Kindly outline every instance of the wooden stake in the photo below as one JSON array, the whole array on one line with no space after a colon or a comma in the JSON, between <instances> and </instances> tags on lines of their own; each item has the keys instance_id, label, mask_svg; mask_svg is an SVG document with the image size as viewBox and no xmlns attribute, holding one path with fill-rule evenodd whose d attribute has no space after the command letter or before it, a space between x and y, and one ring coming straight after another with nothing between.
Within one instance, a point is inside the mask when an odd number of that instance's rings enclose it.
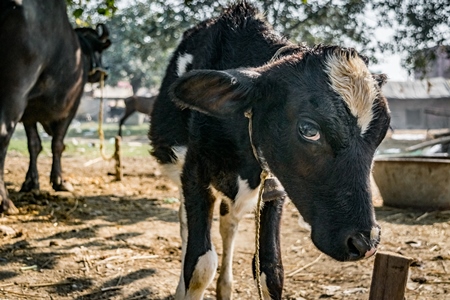
<instances>
[{"instance_id":1,"label":"wooden stake","mask_svg":"<svg viewBox=\"0 0 450 300\"><path fill-rule=\"evenodd\" d=\"M120 136L116 136L115 139L115 148L114 157L116 162L115 169L116 173L115 177L116 181L121 181L123 177L122 171L121 152L121 138Z\"/></svg>"},{"instance_id":2,"label":"wooden stake","mask_svg":"<svg viewBox=\"0 0 450 300\"><path fill-rule=\"evenodd\" d=\"M370 291L369 300L404 300L405 289L408 277L409 265L413 262L411 258L402 256L398 254L390 252L380 252L376 255Z\"/></svg>"}]
</instances>

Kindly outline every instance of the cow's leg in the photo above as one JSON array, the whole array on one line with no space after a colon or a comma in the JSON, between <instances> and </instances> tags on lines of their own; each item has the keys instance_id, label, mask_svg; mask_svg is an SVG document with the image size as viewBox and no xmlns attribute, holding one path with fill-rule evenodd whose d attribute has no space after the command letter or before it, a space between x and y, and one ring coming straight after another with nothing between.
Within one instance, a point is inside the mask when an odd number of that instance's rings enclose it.
<instances>
[{"instance_id":1,"label":"cow's leg","mask_svg":"<svg viewBox=\"0 0 450 300\"><path fill-rule=\"evenodd\" d=\"M235 237L237 232L240 219L237 218L231 207L231 203L227 203L224 199L220 206L220 232L222 239L223 250L222 255L222 262L216 290L217 298L223 300L228 299L232 299L233 276L232 269L234 246Z\"/></svg>"},{"instance_id":2,"label":"cow's leg","mask_svg":"<svg viewBox=\"0 0 450 300\"><path fill-rule=\"evenodd\" d=\"M16 214L19 212L11 200L9 199L7 190L4 183L4 172L5 160L8 147L10 139L14 131L17 122L1 122L0 137L0 199L1 203L0 208L0 212L7 214Z\"/></svg>"},{"instance_id":3,"label":"cow's leg","mask_svg":"<svg viewBox=\"0 0 450 300\"><path fill-rule=\"evenodd\" d=\"M21 78L22 74L18 75L13 72L15 69L22 70L23 66L18 61L14 68L11 72L4 72L4 74L0 74L0 203L1 201L0 211L9 214L14 214L19 213L17 209L8 197L8 193L4 183L4 172L5 160L9 143L17 124L20 120L27 104L26 99L24 99L21 91L25 89L31 83L27 80L17 81L10 82L9 79L14 78ZM2 58L3 61L10 61L7 56ZM1 62L0 63L0 69L2 69Z\"/></svg>"},{"instance_id":4,"label":"cow's leg","mask_svg":"<svg viewBox=\"0 0 450 300\"><path fill-rule=\"evenodd\" d=\"M184 279L186 291L185 299L202 299L205 290L212 281L216 271L217 265L217 255L211 241L211 236L210 234L214 203L215 199L209 187L209 181L204 176L204 171L194 164L190 164L187 158L183 171L182 180L188 229L188 234L186 252L184 263Z\"/></svg>"},{"instance_id":5,"label":"cow's leg","mask_svg":"<svg viewBox=\"0 0 450 300\"><path fill-rule=\"evenodd\" d=\"M25 124L24 122L24 126L27 137L28 144L28 148L30 156L29 169L28 169L24 183L23 183L20 192L26 192L30 191L34 189L39 189L39 177L37 167L37 158L40 152L42 151L41 140L38 133L36 123L31 123Z\"/></svg>"},{"instance_id":6,"label":"cow's leg","mask_svg":"<svg viewBox=\"0 0 450 300\"><path fill-rule=\"evenodd\" d=\"M246 213L251 212L254 208L256 204L259 189L251 189L248 184L247 180L238 177L237 181L238 185L238 192L233 202L226 199L223 200L220 207L220 231L222 238L223 247L222 262L216 290L218 299L232 299L232 286L233 278L232 269L234 246L235 237L238 230L238 226L240 221Z\"/></svg>"},{"instance_id":7,"label":"cow's leg","mask_svg":"<svg viewBox=\"0 0 450 300\"><path fill-rule=\"evenodd\" d=\"M260 226L260 236L259 243L260 247L259 251L260 263L260 273L261 283L263 291L264 299L281 299L284 280L284 272L281 255L280 244L280 225L284 199L279 198L265 203L261 211ZM255 279L255 262L256 256L253 259L253 273Z\"/></svg>"},{"instance_id":8,"label":"cow's leg","mask_svg":"<svg viewBox=\"0 0 450 300\"><path fill-rule=\"evenodd\" d=\"M184 262L186 253L187 241L188 234L187 221L186 212L184 204L184 197L180 186L180 205L179 212L180 228L180 232L182 244L182 256L181 261L182 261L181 265L184 266ZM175 296L175 300L180 300L184 299L186 292L185 287L183 267L182 266L179 282L177 287Z\"/></svg>"},{"instance_id":9,"label":"cow's leg","mask_svg":"<svg viewBox=\"0 0 450 300\"><path fill-rule=\"evenodd\" d=\"M66 149L63 141L69 125L73 117L69 117L64 119L50 124L51 129L53 137L51 145L52 151L52 167L50 177L50 181L54 190L57 191L73 191L72 185L64 180L62 174L61 160L62 152Z\"/></svg>"}]
</instances>

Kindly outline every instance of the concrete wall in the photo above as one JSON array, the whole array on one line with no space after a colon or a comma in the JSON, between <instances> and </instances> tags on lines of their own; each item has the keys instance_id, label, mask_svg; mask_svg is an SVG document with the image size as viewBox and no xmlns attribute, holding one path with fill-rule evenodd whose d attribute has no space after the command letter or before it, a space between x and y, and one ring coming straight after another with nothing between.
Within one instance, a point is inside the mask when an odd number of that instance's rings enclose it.
<instances>
[{"instance_id":1,"label":"concrete wall","mask_svg":"<svg viewBox=\"0 0 450 300\"><path fill-rule=\"evenodd\" d=\"M450 117L438 116L427 114L425 114L425 109L434 108L446 110L450 110L450 98L441 98L439 99L388 99L389 107L391 111L391 125L394 129L429 129L450 128Z\"/></svg>"}]
</instances>

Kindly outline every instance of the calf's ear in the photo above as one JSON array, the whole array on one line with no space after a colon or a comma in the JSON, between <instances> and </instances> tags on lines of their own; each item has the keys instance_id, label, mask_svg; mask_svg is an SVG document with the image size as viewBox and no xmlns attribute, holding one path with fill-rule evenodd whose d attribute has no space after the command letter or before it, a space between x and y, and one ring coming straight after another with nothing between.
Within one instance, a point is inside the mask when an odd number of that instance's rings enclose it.
<instances>
[{"instance_id":1,"label":"calf's ear","mask_svg":"<svg viewBox=\"0 0 450 300\"><path fill-rule=\"evenodd\" d=\"M255 81L261 75L257 72L246 69L233 70L220 71L214 70L193 70L182 75L171 87L171 98L181 107L185 107L216 116L224 116L245 111L249 107L252 100L249 96L254 88Z\"/></svg>"}]
</instances>

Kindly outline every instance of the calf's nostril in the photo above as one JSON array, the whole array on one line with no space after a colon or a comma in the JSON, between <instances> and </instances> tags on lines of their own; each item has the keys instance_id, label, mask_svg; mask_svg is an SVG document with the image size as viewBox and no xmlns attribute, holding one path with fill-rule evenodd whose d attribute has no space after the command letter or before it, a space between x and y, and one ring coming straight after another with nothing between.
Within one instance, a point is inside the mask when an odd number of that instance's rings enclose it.
<instances>
[{"instance_id":1,"label":"calf's nostril","mask_svg":"<svg viewBox=\"0 0 450 300\"><path fill-rule=\"evenodd\" d=\"M366 252L370 250L371 247L369 245L363 237L357 236L350 236L347 240L347 244L349 256L350 261L351 260L356 260L361 258L365 256Z\"/></svg>"},{"instance_id":2,"label":"calf's nostril","mask_svg":"<svg viewBox=\"0 0 450 300\"><path fill-rule=\"evenodd\" d=\"M355 245L354 243L354 239L350 237L349 239L348 237L347 243L348 251L350 256L350 260L358 259L360 257L360 253L358 249Z\"/></svg>"}]
</instances>

